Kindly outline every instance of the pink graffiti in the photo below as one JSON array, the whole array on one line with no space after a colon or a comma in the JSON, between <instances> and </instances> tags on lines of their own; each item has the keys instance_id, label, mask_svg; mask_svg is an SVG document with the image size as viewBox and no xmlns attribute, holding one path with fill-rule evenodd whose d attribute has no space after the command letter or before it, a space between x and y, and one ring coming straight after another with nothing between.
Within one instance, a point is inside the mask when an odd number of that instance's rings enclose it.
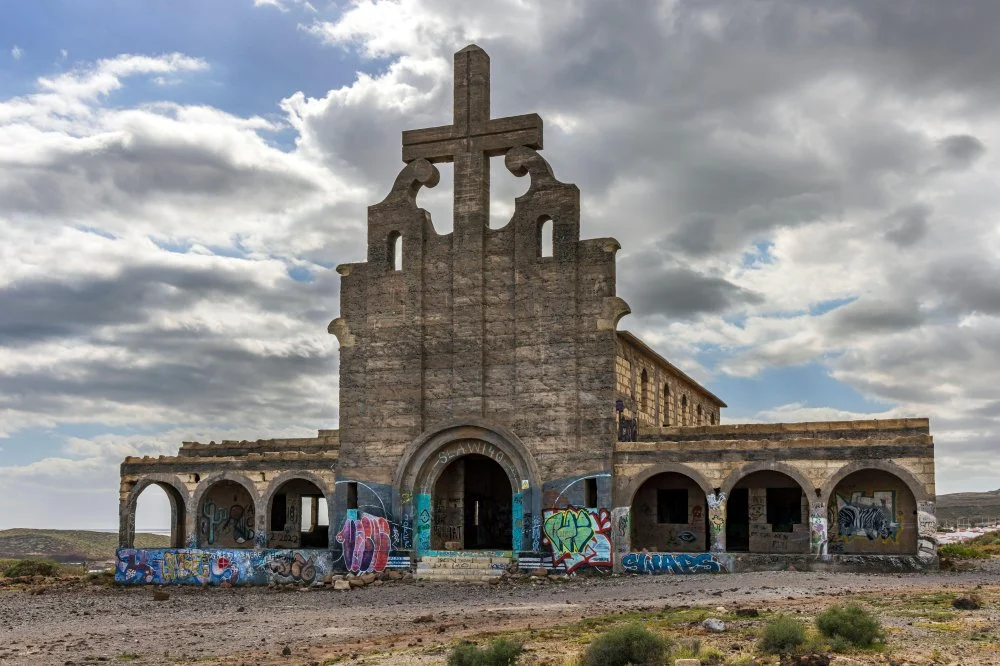
<instances>
[{"instance_id":1,"label":"pink graffiti","mask_svg":"<svg viewBox=\"0 0 1000 666\"><path fill-rule=\"evenodd\" d=\"M391 544L389 522L384 518L362 513L359 518L347 518L342 529L337 535L337 541L343 544L344 562L348 569L354 573L383 571L387 565Z\"/></svg>"}]
</instances>

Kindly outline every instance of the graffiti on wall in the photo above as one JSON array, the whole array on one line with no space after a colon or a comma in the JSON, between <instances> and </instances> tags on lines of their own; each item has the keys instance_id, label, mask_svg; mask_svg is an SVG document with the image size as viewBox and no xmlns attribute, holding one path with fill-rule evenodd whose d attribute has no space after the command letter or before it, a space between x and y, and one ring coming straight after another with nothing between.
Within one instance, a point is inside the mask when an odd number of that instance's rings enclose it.
<instances>
[{"instance_id":1,"label":"graffiti on wall","mask_svg":"<svg viewBox=\"0 0 1000 666\"><path fill-rule=\"evenodd\" d=\"M333 571L334 555L328 551L217 549L123 549L117 550L116 582L129 585L155 584L219 585L223 583L247 585L265 585L271 582L309 584L322 579Z\"/></svg>"},{"instance_id":2,"label":"graffiti on wall","mask_svg":"<svg viewBox=\"0 0 1000 666\"><path fill-rule=\"evenodd\" d=\"M895 491L874 491L869 497L860 491L852 493L850 498L836 494L836 507L831 507L831 513L835 515L838 536L845 540L857 537L864 537L872 541L877 539L895 541L898 535L899 524L895 517Z\"/></svg>"},{"instance_id":3,"label":"graffiti on wall","mask_svg":"<svg viewBox=\"0 0 1000 666\"><path fill-rule=\"evenodd\" d=\"M825 555L827 550L827 518L825 505L817 500L810 509L809 525L810 529L810 543L811 551L815 554Z\"/></svg>"},{"instance_id":4,"label":"graffiti on wall","mask_svg":"<svg viewBox=\"0 0 1000 666\"><path fill-rule=\"evenodd\" d=\"M573 507L564 509L545 509L543 522L544 542L552 548L554 567L563 566L567 572L571 572L582 566L603 567L611 567L611 515L607 509L591 510Z\"/></svg>"},{"instance_id":5,"label":"graffiti on wall","mask_svg":"<svg viewBox=\"0 0 1000 666\"><path fill-rule=\"evenodd\" d=\"M343 557L346 568L354 573L380 572L385 569L392 546L390 525L387 519L362 512L349 511L342 528L335 538L343 545Z\"/></svg>"},{"instance_id":6,"label":"graffiti on wall","mask_svg":"<svg viewBox=\"0 0 1000 666\"><path fill-rule=\"evenodd\" d=\"M523 549L524 524L523 509L523 496L521 492L517 492L512 494L512 549L515 553Z\"/></svg>"},{"instance_id":7,"label":"graffiti on wall","mask_svg":"<svg viewBox=\"0 0 1000 666\"><path fill-rule=\"evenodd\" d=\"M727 498L725 493L720 491L718 494L712 493L707 495L709 526L711 534L711 550L714 552L721 552L725 551L725 532L726 502Z\"/></svg>"},{"instance_id":8,"label":"graffiti on wall","mask_svg":"<svg viewBox=\"0 0 1000 666\"><path fill-rule=\"evenodd\" d=\"M421 493L416 495L415 509L416 513L416 545L418 550L423 551L429 551L431 548L431 499L429 494Z\"/></svg>"},{"instance_id":9,"label":"graffiti on wall","mask_svg":"<svg viewBox=\"0 0 1000 666\"><path fill-rule=\"evenodd\" d=\"M631 530L631 514L630 507L615 507L612 512L614 529L614 541L617 553L627 553L629 549Z\"/></svg>"},{"instance_id":10,"label":"graffiti on wall","mask_svg":"<svg viewBox=\"0 0 1000 666\"><path fill-rule=\"evenodd\" d=\"M203 544L211 545L226 536L230 537L235 544L252 544L254 536L254 508L252 503L248 503L244 506L239 504L234 504L230 506L217 506L212 499L205 499L202 508L202 513L199 519L199 533Z\"/></svg>"},{"instance_id":11,"label":"graffiti on wall","mask_svg":"<svg viewBox=\"0 0 1000 666\"><path fill-rule=\"evenodd\" d=\"M725 569L712 553L700 553L696 554L682 553L628 553L622 557L622 567L624 571L632 573L671 574L720 573Z\"/></svg>"}]
</instances>

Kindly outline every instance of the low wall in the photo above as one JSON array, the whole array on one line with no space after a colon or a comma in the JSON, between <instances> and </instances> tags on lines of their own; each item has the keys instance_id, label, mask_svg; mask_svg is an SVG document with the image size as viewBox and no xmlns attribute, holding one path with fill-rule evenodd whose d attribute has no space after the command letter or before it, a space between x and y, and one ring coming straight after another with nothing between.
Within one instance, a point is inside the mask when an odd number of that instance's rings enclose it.
<instances>
[{"instance_id":1,"label":"low wall","mask_svg":"<svg viewBox=\"0 0 1000 666\"><path fill-rule=\"evenodd\" d=\"M282 550L276 549L260 550L238 549L135 549L121 548L116 553L115 582L128 585L162 584L218 585L225 583L236 585L266 585L270 583L290 583L306 585L323 581L326 575L346 571L342 555L328 550ZM410 557L390 554L380 571L384 569L408 569L411 565Z\"/></svg>"},{"instance_id":2,"label":"low wall","mask_svg":"<svg viewBox=\"0 0 1000 666\"><path fill-rule=\"evenodd\" d=\"M912 555L830 555L786 554L724 553L673 553L631 552L619 556L616 570L626 574L674 575L704 573L738 573L758 571L816 571L874 573L893 573L935 570L939 567L939 559Z\"/></svg>"}]
</instances>

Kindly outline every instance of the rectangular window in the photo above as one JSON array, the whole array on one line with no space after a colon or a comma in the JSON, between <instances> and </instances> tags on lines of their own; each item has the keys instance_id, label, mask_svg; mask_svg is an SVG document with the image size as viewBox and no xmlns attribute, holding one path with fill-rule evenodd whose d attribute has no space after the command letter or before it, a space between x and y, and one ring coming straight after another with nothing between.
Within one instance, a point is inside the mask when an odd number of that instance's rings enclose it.
<instances>
[{"instance_id":1,"label":"rectangular window","mask_svg":"<svg viewBox=\"0 0 1000 666\"><path fill-rule=\"evenodd\" d=\"M657 522L661 524L688 524L688 489L657 489Z\"/></svg>"},{"instance_id":2,"label":"rectangular window","mask_svg":"<svg viewBox=\"0 0 1000 666\"><path fill-rule=\"evenodd\" d=\"M347 510L354 510L358 509L358 484L355 482L349 482L347 485Z\"/></svg>"},{"instance_id":3,"label":"rectangular window","mask_svg":"<svg viewBox=\"0 0 1000 666\"><path fill-rule=\"evenodd\" d=\"M588 508L595 508L598 506L597 501L597 482L596 478L588 478L583 482L585 483L584 488L584 506Z\"/></svg>"},{"instance_id":4,"label":"rectangular window","mask_svg":"<svg viewBox=\"0 0 1000 666\"><path fill-rule=\"evenodd\" d=\"M771 524L773 532L792 532L794 524L802 524L802 513L801 508L802 490L798 488L766 488L766 517L767 523Z\"/></svg>"}]
</instances>

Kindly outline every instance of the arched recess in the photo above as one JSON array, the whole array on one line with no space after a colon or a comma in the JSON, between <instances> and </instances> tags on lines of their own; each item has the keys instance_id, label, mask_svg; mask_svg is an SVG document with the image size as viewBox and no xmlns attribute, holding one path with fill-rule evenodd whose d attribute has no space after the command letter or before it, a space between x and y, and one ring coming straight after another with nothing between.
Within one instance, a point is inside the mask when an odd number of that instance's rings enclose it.
<instances>
[{"instance_id":1,"label":"arched recess","mask_svg":"<svg viewBox=\"0 0 1000 666\"><path fill-rule=\"evenodd\" d=\"M877 469L893 475L904 481L917 501L934 501L934 496L927 489L925 485L910 471L894 462L885 460L866 459L850 463L842 467L824 483L821 494L824 501L828 507L831 501L834 488L848 475L860 470L869 469Z\"/></svg>"},{"instance_id":2,"label":"arched recess","mask_svg":"<svg viewBox=\"0 0 1000 666\"><path fill-rule=\"evenodd\" d=\"M512 490L511 505L512 549L520 549L525 517L534 514L540 516L541 487L539 483L540 476L536 463L525 445L508 429L477 419L449 423L421 435L407 447L395 473L394 486L397 491L393 500L394 514L404 516L404 521L411 516L414 529L414 544L417 550L430 550L433 533L433 515L442 508L434 504L433 496L439 481L453 462L474 456L488 459L501 468Z\"/></svg>"},{"instance_id":3,"label":"arched recess","mask_svg":"<svg viewBox=\"0 0 1000 666\"><path fill-rule=\"evenodd\" d=\"M706 496L712 490L701 475L680 465L656 466L661 471L642 474L642 480L635 479L629 488L631 521L630 550L639 550L680 552L704 552L709 550L708 502Z\"/></svg>"},{"instance_id":4,"label":"arched recess","mask_svg":"<svg viewBox=\"0 0 1000 666\"><path fill-rule=\"evenodd\" d=\"M893 472L873 466L862 466L838 476L838 480L831 490L827 503L828 537L828 552L836 554L878 554L883 555L916 554L919 536L918 511L918 500L908 480Z\"/></svg>"},{"instance_id":5,"label":"arched recess","mask_svg":"<svg viewBox=\"0 0 1000 666\"><path fill-rule=\"evenodd\" d=\"M261 502L265 510L263 524L267 532L267 544L273 548L313 548L328 549L331 545L331 493L325 481L316 474L306 471L286 471L272 479Z\"/></svg>"},{"instance_id":6,"label":"arched recess","mask_svg":"<svg viewBox=\"0 0 1000 666\"><path fill-rule=\"evenodd\" d=\"M133 485L121 509L119 546L130 548L134 547L135 527L135 517L140 495L153 484L164 490L170 503L171 511L171 530L170 545L174 548L183 548L186 544L186 528L189 496L187 489L176 475L153 474L144 477Z\"/></svg>"},{"instance_id":7,"label":"arched recess","mask_svg":"<svg viewBox=\"0 0 1000 666\"><path fill-rule=\"evenodd\" d=\"M259 495L253 483L245 475L226 472L207 477L201 481L192 497L191 506L195 509L194 522L198 546L202 548L252 548L256 545L265 543L265 528Z\"/></svg>"},{"instance_id":8,"label":"arched recess","mask_svg":"<svg viewBox=\"0 0 1000 666\"><path fill-rule=\"evenodd\" d=\"M810 483L800 471L784 463L753 463L731 473L720 489L726 494L726 547L728 552L773 553L808 553L810 549L809 520L811 502Z\"/></svg>"}]
</instances>

